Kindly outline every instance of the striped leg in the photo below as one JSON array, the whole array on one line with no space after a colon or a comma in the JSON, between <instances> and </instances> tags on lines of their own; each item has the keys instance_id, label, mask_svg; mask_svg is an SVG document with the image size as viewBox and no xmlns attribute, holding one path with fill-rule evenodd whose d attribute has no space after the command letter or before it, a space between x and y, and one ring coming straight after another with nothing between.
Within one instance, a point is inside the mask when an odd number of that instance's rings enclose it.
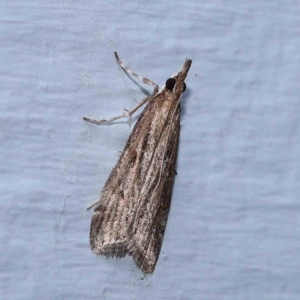
<instances>
[{"instance_id":1,"label":"striped leg","mask_svg":"<svg viewBox=\"0 0 300 300\"><path fill-rule=\"evenodd\" d=\"M146 84L155 86L152 94L148 96L139 103L134 109L130 110L130 111L125 109L126 112L121 115L118 116L107 120L96 120L84 117L83 116L83 120L97 125L108 124L114 121L125 117L129 118L129 124L131 124L131 118L134 113L142 106L149 101L158 93L159 89L158 85L152 81L137 74L133 72L127 67L122 63L118 56L117 52L114 52L115 56L116 59L121 68L125 70L125 72L132 76L134 76L141 80L142 82Z\"/></svg>"}]
</instances>

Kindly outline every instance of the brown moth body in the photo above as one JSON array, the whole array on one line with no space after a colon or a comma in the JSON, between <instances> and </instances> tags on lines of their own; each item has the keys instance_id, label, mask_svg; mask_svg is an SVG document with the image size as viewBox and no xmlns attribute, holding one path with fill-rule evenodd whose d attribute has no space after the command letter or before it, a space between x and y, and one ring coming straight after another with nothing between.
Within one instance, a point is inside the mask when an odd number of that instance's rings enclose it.
<instances>
[{"instance_id":1,"label":"brown moth body","mask_svg":"<svg viewBox=\"0 0 300 300\"><path fill-rule=\"evenodd\" d=\"M180 98L185 88L184 82L192 62L191 60L186 60L181 71L166 82L166 87L158 93L158 87L155 83L132 72L123 64L115 53L117 61L126 72L141 79L145 83L155 86L153 94L144 99L136 108L110 120L102 120L98 121L86 118L84 120L97 124L106 124L117 119L131 115L143 104L148 103L137 122L116 165L113 169L102 191L100 199L93 204L95 208L90 227L90 242L91 248L95 254L121 258L127 254L132 256L138 266L145 273L153 273L159 255L166 226L172 193L177 155L180 129Z\"/></svg>"}]
</instances>

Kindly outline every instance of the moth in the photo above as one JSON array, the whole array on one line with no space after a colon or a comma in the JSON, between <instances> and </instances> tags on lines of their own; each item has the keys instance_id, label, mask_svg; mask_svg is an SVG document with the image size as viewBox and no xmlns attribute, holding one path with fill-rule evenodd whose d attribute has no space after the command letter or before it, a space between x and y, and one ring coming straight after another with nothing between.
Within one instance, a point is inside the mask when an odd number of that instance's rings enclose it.
<instances>
[{"instance_id":1,"label":"moth","mask_svg":"<svg viewBox=\"0 0 300 300\"><path fill-rule=\"evenodd\" d=\"M137 266L146 274L154 271L159 255L166 226L170 205L174 180L180 129L180 99L182 94L186 89L185 80L192 63L191 59L186 59L180 72L167 80L164 88L159 93L159 88L156 83L133 72L123 64L115 51L115 58L122 69L129 74L140 79L147 84L155 86L153 93L145 98L132 111L126 110L123 114L108 120L96 120L88 118L83 118L84 120L98 125L107 124L118 119L126 117L131 121L131 117L141 106L148 103L135 125L122 154L104 186L99 200L95 202L87 208L95 207L90 226L90 247L95 254L110 257L122 258L127 254L132 256Z\"/></svg>"}]
</instances>

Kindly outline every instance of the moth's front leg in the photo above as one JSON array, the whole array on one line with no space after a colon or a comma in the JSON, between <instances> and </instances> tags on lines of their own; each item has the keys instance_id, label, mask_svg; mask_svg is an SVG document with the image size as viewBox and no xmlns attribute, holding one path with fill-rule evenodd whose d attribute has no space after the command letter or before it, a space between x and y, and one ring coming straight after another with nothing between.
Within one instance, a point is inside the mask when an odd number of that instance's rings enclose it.
<instances>
[{"instance_id":1,"label":"moth's front leg","mask_svg":"<svg viewBox=\"0 0 300 300\"><path fill-rule=\"evenodd\" d=\"M132 71L125 65L122 62L119 58L117 52L114 52L114 53L116 60L120 66L124 71L130 75L138 78L144 83L149 85L153 85L155 86L152 94L148 96L139 103L134 109L130 110L125 109L126 112L121 115L112 118L107 120L97 120L84 117L83 116L83 120L98 125L108 124L116 120L127 117L129 120L130 125L131 123L131 118L135 111L136 111L142 106L149 101L158 93L159 89L158 85L152 81L137 74Z\"/></svg>"},{"instance_id":2,"label":"moth's front leg","mask_svg":"<svg viewBox=\"0 0 300 300\"><path fill-rule=\"evenodd\" d=\"M117 116L107 120L104 119L100 120L91 119L89 118L83 117L83 120L97 125L103 125L108 124L116 120L127 117L129 120L130 125L131 123L131 118L134 113L142 106L153 98L157 93L159 89L158 85L157 84L154 89L152 94L148 96L139 103L136 107L131 110L127 110L125 109L126 112L121 115Z\"/></svg>"}]
</instances>

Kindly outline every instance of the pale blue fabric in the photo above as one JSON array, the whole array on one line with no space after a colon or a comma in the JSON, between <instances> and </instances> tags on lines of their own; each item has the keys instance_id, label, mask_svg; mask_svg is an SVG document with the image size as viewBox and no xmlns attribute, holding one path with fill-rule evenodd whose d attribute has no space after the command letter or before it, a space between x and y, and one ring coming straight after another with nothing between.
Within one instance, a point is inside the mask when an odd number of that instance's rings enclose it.
<instances>
[{"instance_id":1,"label":"pale blue fabric","mask_svg":"<svg viewBox=\"0 0 300 300\"><path fill-rule=\"evenodd\" d=\"M198 299L205 300L244 299L251 300L300 299L299 271L300 267L300 126L300 33L299 3L295 1L223 1L219 0L189 1L6 1L1 2L0 17L0 102L1 216L0 279L1 299ZM116 49L124 63L137 73L163 85L166 79L179 70L187 57L194 60L186 83L188 88L182 100L183 111L177 173L170 215L160 257L154 275L144 278L130 257L119 261L96 256L90 251L88 238L91 213L84 208L97 198L130 133L126 120L102 127L82 122L82 116L94 118L111 117L135 106L152 88L129 79L116 63L113 54Z\"/></svg>"}]
</instances>

